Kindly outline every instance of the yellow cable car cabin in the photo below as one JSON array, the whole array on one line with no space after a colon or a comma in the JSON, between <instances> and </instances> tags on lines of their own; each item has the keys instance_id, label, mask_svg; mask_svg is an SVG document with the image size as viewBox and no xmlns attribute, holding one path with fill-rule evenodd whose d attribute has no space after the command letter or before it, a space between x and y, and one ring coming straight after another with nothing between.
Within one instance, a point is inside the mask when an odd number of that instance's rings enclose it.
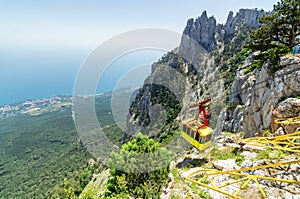
<instances>
[{"instance_id":1,"label":"yellow cable car cabin","mask_svg":"<svg viewBox=\"0 0 300 199\"><path fill-rule=\"evenodd\" d=\"M188 107L191 108L197 107L199 108L198 112L195 117L196 118L189 119L182 122L182 129L181 136L188 142L199 150L203 150L207 148L211 145L212 141L212 137L213 131L214 130L209 127L208 118L208 114L205 108L209 107L204 105L211 101L211 99L207 99L207 100L200 102L190 106ZM204 118L199 118L200 113L201 115L202 113L203 117Z\"/></svg>"}]
</instances>

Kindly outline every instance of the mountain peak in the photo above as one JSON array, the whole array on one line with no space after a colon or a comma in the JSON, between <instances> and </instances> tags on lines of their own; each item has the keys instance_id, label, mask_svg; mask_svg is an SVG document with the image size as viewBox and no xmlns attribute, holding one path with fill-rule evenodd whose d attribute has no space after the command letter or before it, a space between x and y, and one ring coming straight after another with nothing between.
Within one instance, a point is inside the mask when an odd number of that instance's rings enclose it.
<instances>
[{"instance_id":1,"label":"mountain peak","mask_svg":"<svg viewBox=\"0 0 300 199\"><path fill-rule=\"evenodd\" d=\"M225 25L224 26L225 31L225 35L231 35L235 33L236 27L244 23L247 24L248 28L253 29L257 29L259 26L259 18L266 13L265 12L264 10L259 10L256 8L254 9L240 9L239 12L238 11L234 17L234 15L232 11L230 11Z\"/></svg>"},{"instance_id":2,"label":"mountain peak","mask_svg":"<svg viewBox=\"0 0 300 199\"><path fill-rule=\"evenodd\" d=\"M216 42L215 33L216 35L216 20L213 16L208 18L206 11L203 11L200 17L199 16L196 20L192 19L189 19L185 28L183 34L191 38L201 44L206 50L210 51L215 46Z\"/></svg>"},{"instance_id":3,"label":"mountain peak","mask_svg":"<svg viewBox=\"0 0 300 199\"><path fill-rule=\"evenodd\" d=\"M216 19L212 16L208 17L206 11L202 11L202 15L195 19L189 19L185 28L183 32L184 35L194 40L203 46L207 51L211 51L215 46L217 42L216 36L217 32L223 32L224 36L230 36L234 34L238 27L243 24L247 25L249 29L257 29L259 26L259 19L266 11L255 9L241 9L235 15L231 10L229 13L225 25L217 24ZM219 27L224 31L218 31Z\"/></svg>"}]
</instances>

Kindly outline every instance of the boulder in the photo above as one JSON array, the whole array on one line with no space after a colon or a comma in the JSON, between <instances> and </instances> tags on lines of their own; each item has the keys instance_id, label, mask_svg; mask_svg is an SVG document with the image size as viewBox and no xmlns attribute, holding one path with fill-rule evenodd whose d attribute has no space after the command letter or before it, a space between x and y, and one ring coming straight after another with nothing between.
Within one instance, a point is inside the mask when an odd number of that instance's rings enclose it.
<instances>
[{"instance_id":1,"label":"boulder","mask_svg":"<svg viewBox=\"0 0 300 199\"><path fill-rule=\"evenodd\" d=\"M280 127L275 131L274 136L280 136L285 134L283 127Z\"/></svg>"},{"instance_id":2,"label":"boulder","mask_svg":"<svg viewBox=\"0 0 300 199\"><path fill-rule=\"evenodd\" d=\"M232 170L237 169L239 168L236 163L235 160L236 159L229 159L225 160L217 160L211 163L215 166L213 167L217 167L215 168L222 170Z\"/></svg>"},{"instance_id":3,"label":"boulder","mask_svg":"<svg viewBox=\"0 0 300 199\"><path fill-rule=\"evenodd\" d=\"M254 159L257 157L257 153L252 152L248 151L244 151L240 154L247 160Z\"/></svg>"},{"instance_id":4,"label":"boulder","mask_svg":"<svg viewBox=\"0 0 300 199\"><path fill-rule=\"evenodd\" d=\"M300 99L294 98L289 98L279 103L273 111L273 116L274 120L280 118L291 118L296 117L300 115ZM282 134L282 132L291 133L295 132L300 125L298 124L279 124L273 123L272 126L272 130L276 130L276 133Z\"/></svg>"}]
</instances>

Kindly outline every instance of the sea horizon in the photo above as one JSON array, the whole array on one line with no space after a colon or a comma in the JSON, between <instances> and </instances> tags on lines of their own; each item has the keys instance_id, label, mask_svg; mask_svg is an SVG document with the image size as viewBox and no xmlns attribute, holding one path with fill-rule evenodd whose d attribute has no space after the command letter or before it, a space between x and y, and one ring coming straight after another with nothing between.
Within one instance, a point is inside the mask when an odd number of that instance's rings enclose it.
<instances>
[{"instance_id":1,"label":"sea horizon","mask_svg":"<svg viewBox=\"0 0 300 199\"><path fill-rule=\"evenodd\" d=\"M83 53L68 53L64 54L51 52L53 59L45 58L50 56L47 54L29 57L27 53L17 60L10 54L10 56L3 54L0 57L0 63L5 66L11 66L3 68L2 72L0 75L0 91L1 95L0 100L0 106L9 105L29 100L48 98L61 95L73 95L73 87L78 73L82 64L84 63L85 57ZM156 61L162 56L163 52L161 51L147 51L135 52L120 58L112 63L106 72L100 79L101 80L97 88L96 93L104 93L113 91L119 80L127 73L137 67L147 64L148 70L137 76L139 76L132 86L142 85L143 81L150 72L151 64Z\"/></svg>"}]
</instances>

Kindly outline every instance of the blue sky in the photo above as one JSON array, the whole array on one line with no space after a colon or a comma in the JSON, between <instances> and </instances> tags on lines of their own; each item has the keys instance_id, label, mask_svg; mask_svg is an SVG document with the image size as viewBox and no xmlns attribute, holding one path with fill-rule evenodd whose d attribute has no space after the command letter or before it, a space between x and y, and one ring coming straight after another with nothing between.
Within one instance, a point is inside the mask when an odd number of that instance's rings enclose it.
<instances>
[{"instance_id":1,"label":"blue sky","mask_svg":"<svg viewBox=\"0 0 300 199\"><path fill-rule=\"evenodd\" d=\"M110 0L106 1L100 0L52 0L38 1L28 0L24 1L14 0L0 0L0 91L1 95L0 104L39 97L46 97L50 95L69 93L78 69L90 52L100 44L113 36L126 31L141 28L162 28L182 32L186 24L187 19L201 15L203 10L207 10L208 15L214 15L219 23L224 23L230 10L236 12L241 8L262 8L266 10L271 10L275 0L217 0L213 1L193 0L186 1L180 0ZM63 84L69 85L64 88L58 86ZM1 100L2 96L7 96L6 100ZM29 94L27 90L36 91ZM61 82L57 86L54 82ZM153 60L158 58L154 55ZM48 90L42 92L41 89Z\"/></svg>"},{"instance_id":2,"label":"blue sky","mask_svg":"<svg viewBox=\"0 0 300 199\"><path fill-rule=\"evenodd\" d=\"M191 0L187 1L179 0L113 0L106 1L96 0L58 0L38 1L28 0L24 1L10 0L11 1L1 0L0 3L0 39L1 47L16 48L34 48L45 49L76 50L76 48L83 50L91 50L103 41L121 32L139 28L152 27L169 29L181 32L183 29L188 18L199 16L203 10L207 10L209 15L214 15L220 23L224 23L230 10L236 11L240 8L244 7L251 8L263 8L269 10L276 1L272 0L230 0L226 1L222 0L209 1L197 0Z\"/></svg>"}]
</instances>

